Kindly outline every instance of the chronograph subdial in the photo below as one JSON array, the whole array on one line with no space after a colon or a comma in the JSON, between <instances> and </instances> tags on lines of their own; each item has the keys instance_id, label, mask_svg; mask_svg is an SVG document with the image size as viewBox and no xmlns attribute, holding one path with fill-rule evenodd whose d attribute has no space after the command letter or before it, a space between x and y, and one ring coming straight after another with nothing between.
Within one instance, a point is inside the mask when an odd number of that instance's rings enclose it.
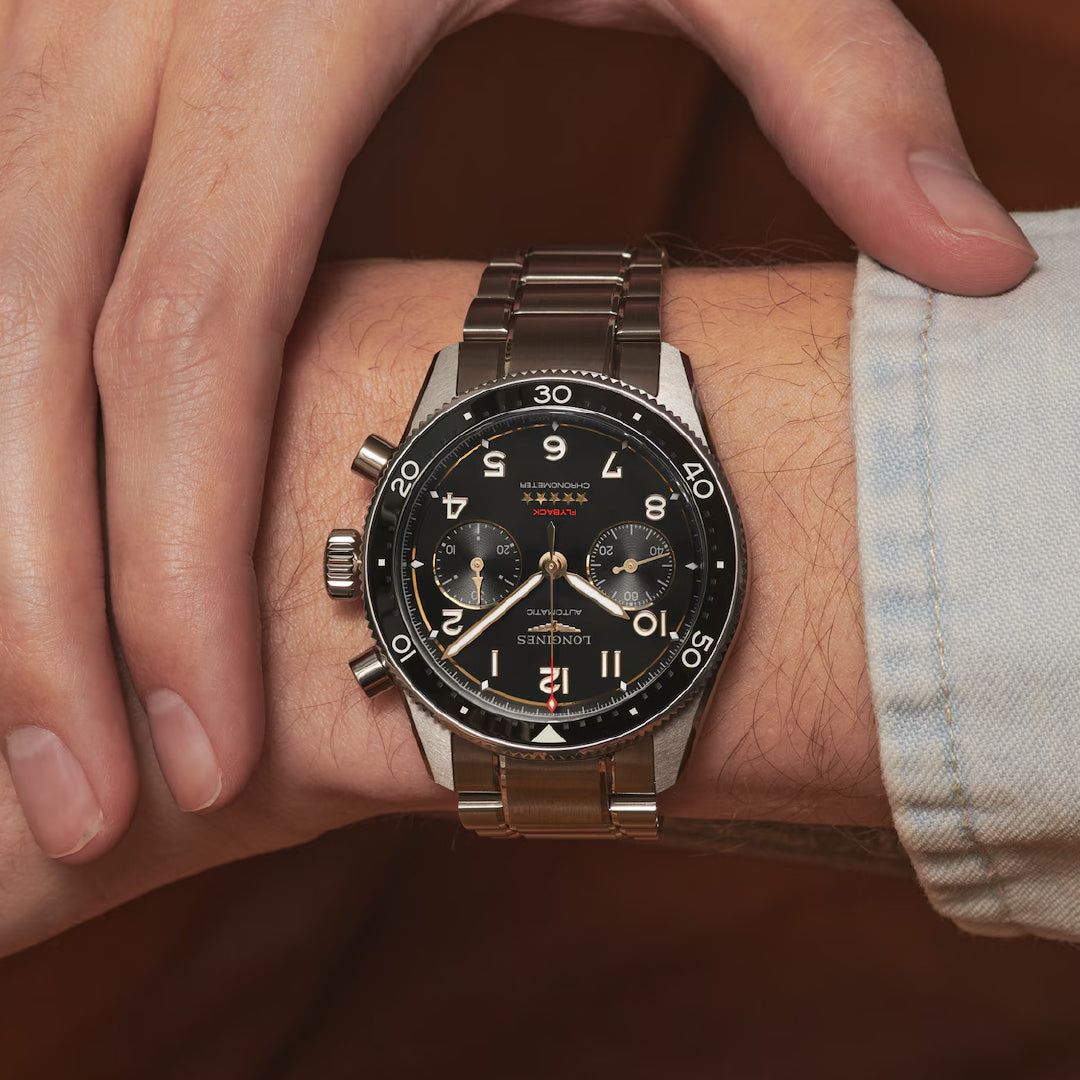
<instances>
[{"instance_id":1,"label":"chronograph subdial","mask_svg":"<svg viewBox=\"0 0 1080 1080\"><path fill-rule=\"evenodd\" d=\"M627 610L645 609L657 601L669 590L675 571L675 558L667 537L656 528L643 522L628 521L611 526L600 533L590 549L587 561L588 576L596 587Z\"/></svg>"},{"instance_id":2,"label":"chronograph subdial","mask_svg":"<svg viewBox=\"0 0 1080 1080\"><path fill-rule=\"evenodd\" d=\"M447 531L438 544L433 559L433 571L436 584L446 598L460 607L477 610L491 607L505 598L519 582L521 573L521 557L519 548L509 532L490 521L476 520L462 523Z\"/></svg>"}]
</instances>

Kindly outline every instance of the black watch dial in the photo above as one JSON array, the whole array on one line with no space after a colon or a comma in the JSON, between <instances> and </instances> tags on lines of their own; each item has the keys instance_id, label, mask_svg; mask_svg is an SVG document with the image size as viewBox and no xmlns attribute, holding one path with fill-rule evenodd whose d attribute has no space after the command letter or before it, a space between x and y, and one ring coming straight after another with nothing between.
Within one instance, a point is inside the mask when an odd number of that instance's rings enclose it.
<instances>
[{"instance_id":1,"label":"black watch dial","mask_svg":"<svg viewBox=\"0 0 1080 1080\"><path fill-rule=\"evenodd\" d=\"M645 397L597 378L537 379L511 379L461 399L405 445L388 467L371 513L365 543L368 605L382 644L416 694L445 719L489 741L515 750L554 752L603 744L631 733L669 710L726 649L737 614L744 559L735 511L721 473L709 453Z\"/></svg>"}]
</instances>

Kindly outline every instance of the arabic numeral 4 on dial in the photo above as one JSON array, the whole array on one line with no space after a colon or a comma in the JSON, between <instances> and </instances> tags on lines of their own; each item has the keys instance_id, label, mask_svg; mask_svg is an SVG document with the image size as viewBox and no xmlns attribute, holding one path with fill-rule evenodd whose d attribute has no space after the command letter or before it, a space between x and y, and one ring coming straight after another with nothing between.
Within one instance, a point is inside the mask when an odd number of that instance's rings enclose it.
<instances>
[{"instance_id":1,"label":"arabic numeral 4 on dial","mask_svg":"<svg viewBox=\"0 0 1080 1080\"><path fill-rule=\"evenodd\" d=\"M451 492L447 492L441 500L446 509L446 518L449 520L458 520L468 503L468 497L464 496L456 496Z\"/></svg>"}]
</instances>

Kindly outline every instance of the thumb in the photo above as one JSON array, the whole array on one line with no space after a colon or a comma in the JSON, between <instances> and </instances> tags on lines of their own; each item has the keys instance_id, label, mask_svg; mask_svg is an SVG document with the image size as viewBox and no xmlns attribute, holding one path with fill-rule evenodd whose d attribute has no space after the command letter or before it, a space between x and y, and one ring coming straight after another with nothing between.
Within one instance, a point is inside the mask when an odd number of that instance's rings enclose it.
<instances>
[{"instance_id":1,"label":"thumb","mask_svg":"<svg viewBox=\"0 0 1080 1080\"><path fill-rule=\"evenodd\" d=\"M889 0L675 0L671 3L685 32L713 55L747 95L761 127L793 171L835 221L864 251L896 270L937 290L967 295L989 295L1013 287L1029 272L1037 255L1018 226L977 178L960 138L938 62L926 43Z\"/></svg>"}]
</instances>

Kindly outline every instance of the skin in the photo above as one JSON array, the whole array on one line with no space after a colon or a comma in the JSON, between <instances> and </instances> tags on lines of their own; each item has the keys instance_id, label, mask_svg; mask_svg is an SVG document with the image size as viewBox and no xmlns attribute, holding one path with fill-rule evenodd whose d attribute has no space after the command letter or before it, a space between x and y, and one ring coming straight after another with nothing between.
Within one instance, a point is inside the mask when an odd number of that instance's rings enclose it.
<instances>
[{"instance_id":1,"label":"skin","mask_svg":"<svg viewBox=\"0 0 1080 1080\"><path fill-rule=\"evenodd\" d=\"M441 37L502 9L587 24L685 34L711 54L745 90L762 125L798 176L860 247L935 288L977 294L1009 289L1029 271L1034 254L1016 227L973 177L932 53L892 5L881 0L554 0L517 4L456 0L3 0L0 17L0 451L6 466L0 482L0 656L0 736L19 800L42 851L72 863L97 859L119 841L134 815L147 732L175 802L182 810L216 811L237 798L261 757L267 711L255 549L285 342L303 297L344 169L398 89ZM107 604L145 716L130 728L106 617ZM97 409L100 399L104 443L98 452ZM438 341L457 339L459 318ZM105 476L104 514L98 490L99 469Z\"/></svg>"},{"instance_id":2,"label":"skin","mask_svg":"<svg viewBox=\"0 0 1080 1080\"><path fill-rule=\"evenodd\" d=\"M159 770L135 697L128 700L144 789L131 829L114 851L85 866L48 858L35 843L7 777L0 778L0 955L29 945L150 889L213 865L301 842L354 820L392 812L453 811L455 797L429 781L397 691L368 700L357 688L346 662L371 644L361 602L330 601L322 583L322 546L331 527L362 525L371 488L348 468L359 443L371 430L398 439L434 351L456 335L482 269L472 264L380 262L335 268L320 275L288 348L256 551L268 701L266 750L246 790L216 815L189 815L178 810ZM777 269L670 272L664 314L669 341L693 355L700 397L746 527L753 586L742 626L679 786L660 797L665 816L878 825L890 822L879 773L862 638L854 520L854 465L848 414L847 327L853 271L848 265Z\"/></svg>"}]
</instances>

